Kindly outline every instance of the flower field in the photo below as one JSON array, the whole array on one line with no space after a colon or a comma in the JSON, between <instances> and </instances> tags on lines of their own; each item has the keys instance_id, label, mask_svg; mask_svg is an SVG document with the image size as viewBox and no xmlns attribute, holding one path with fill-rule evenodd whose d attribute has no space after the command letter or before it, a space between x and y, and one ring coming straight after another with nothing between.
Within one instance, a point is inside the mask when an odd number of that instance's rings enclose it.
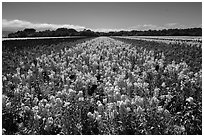
<instances>
[{"instance_id":1,"label":"flower field","mask_svg":"<svg viewBox=\"0 0 204 137\"><path fill-rule=\"evenodd\" d=\"M202 51L201 46L191 46L185 45L160 43L142 40L133 40L121 38L99 37L95 38L81 39L77 41L49 45L45 45L17 50L10 50L3 47L2 58L3 66L2 85L2 127L3 134L44 135L83 135L167 135L191 135L202 134ZM13 55L14 59L10 59L13 57L6 55Z\"/></svg>"},{"instance_id":2,"label":"flower field","mask_svg":"<svg viewBox=\"0 0 204 137\"><path fill-rule=\"evenodd\" d=\"M198 46L198 47L202 45L202 37L198 36L125 36L127 37L123 36L115 36L119 38L134 39L140 40L151 41L161 42L169 44L181 44L179 45L186 44L192 46Z\"/></svg>"}]
</instances>

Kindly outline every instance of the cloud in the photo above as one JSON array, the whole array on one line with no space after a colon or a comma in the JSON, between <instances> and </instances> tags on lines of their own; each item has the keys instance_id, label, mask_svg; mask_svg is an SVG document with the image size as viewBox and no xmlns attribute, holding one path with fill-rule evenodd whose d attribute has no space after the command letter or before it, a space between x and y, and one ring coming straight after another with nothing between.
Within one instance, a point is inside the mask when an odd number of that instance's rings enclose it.
<instances>
[{"instance_id":1,"label":"cloud","mask_svg":"<svg viewBox=\"0 0 204 137\"><path fill-rule=\"evenodd\" d=\"M122 29L112 29L104 28L101 28L97 29L89 29L96 32L110 32L121 31L125 31L129 29L120 28Z\"/></svg>"},{"instance_id":2,"label":"cloud","mask_svg":"<svg viewBox=\"0 0 204 137\"><path fill-rule=\"evenodd\" d=\"M28 21L21 20L15 19L16 20L11 20L3 19L2 24L3 31L4 30L21 30L27 28L33 28L39 31L40 30L45 30L49 29L54 30L58 28L72 28L77 30L81 30L85 29L85 27L76 25L66 24L56 24L40 23L32 23Z\"/></svg>"},{"instance_id":3,"label":"cloud","mask_svg":"<svg viewBox=\"0 0 204 137\"><path fill-rule=\"evenodd\" d=\"M27 21L15 19L16 20L11 20L3 19L2 24L2 30L11 30L13 31L22 30L26 28L33 28L37 30L38 31L46 30L50 29L51 30L55 30L58 28L72 28L78 31L84 30L85 29L89 29L96 32L105 32L116 31L120 31L125 30L123 31L140 30L158 30L167 29L182 28L199 27L203 26L202 25L202 24L197 25L193 24L191 26L187 26L182 24L176 23L168 23L163 25L159 25L149 24L138 25L128 28L114 28L116 29L110 28L99 28L95 29L89 28L82 26L67 24L57 24L39 23L34 23Z\"/></svg>"},{"instance_id":4,"label":"cloud","mask_svg":"<svg viewBox=\"0 0 204 137\"><path fill-rule=\"evenodd\" d=\"M138 25L130 28L130 30L159 30L164 29L167 27L161 26L160 26L152 24L146 24L142 25Z\"/></svg>"},{"instance_id":5,"label":"cloud","mask_svg":"<svg viewBox=\"0 0 204 137\"><path fill-rule=\"evenodd\" d=\"M177 25L179 23L169 23L165 24L165 26L171 27Z\"/></svg>"}]
</instances>

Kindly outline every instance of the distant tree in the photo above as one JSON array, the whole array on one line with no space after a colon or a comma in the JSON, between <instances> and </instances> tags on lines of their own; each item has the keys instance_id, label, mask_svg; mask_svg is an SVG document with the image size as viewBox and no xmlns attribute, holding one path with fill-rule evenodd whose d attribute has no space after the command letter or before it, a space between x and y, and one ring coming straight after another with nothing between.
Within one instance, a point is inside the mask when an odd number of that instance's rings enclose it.
<instances>
[{"instance_id":1,"label":"distant tree","mask_svg":"<svg viewBox=\"0 0 204 137\"><path fill-rule=\"evenodd\" d=\"M29 33L35 33L37 31L33 28L27 28L23 30L24 32Z\"/></svg>"},{"instance_id":2,"label":"distant tree","mask_svg":"<svg viewBox=\"0 0 204 137\"><path fill-rule=\"evenodd\" d=\"M80 32L80 36L85 36L92 37L93 36L94 37L99 35L93 31L84 29L84 30Z\"/></svg>"},{"instance_id":3,"label":"distant tree","mask_svg":"<svg viewBox=\"0 0 204 137\"><path fill-rule=\"evenodd\" d=\"M59 28L54 31L47 30L43 31L36 32L36 30L31 28L27 28L22 31L18 31L14 33L9 34L8 37L49 37L57 36L55 37L62 36L86 36L90 37L101 36L202 36L202 28L198 28L180 29L174 29L152 30L140 31L136 30L128 31L121 31L99 32L95 32L88 29L89 30L85 29L84 30L79 32L74 29L70 28L71 29L65 28Z\"/></svg>"}]
</instances>

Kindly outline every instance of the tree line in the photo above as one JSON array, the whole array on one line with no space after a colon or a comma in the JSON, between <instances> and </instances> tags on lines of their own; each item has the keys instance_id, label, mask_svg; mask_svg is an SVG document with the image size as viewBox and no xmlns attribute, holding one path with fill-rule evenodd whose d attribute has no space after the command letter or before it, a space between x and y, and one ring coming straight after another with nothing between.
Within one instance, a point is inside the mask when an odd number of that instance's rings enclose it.
<instances>
[{"instance_id":1,"label":"tree line","mask_svg":"<svg viewBox=\"0 0 204 137\"><path fill-rule=\"evenodd\" d=\"M98 36L202 36L202 28L197 28L179 29L171 29L155 30L137 31L139 30L125 31L119 31L101 32L95 32L88 29L89 30L84 29L83 31L77 31L74 29L63 28L59 28L55 30L36 31L35 29L31 28L27 28L22 31L18 31L13 33L8 34L9 39L10 38L27 37L51 37L70 36L91 36L89 37Z\"/></svg>"}]
</instances>

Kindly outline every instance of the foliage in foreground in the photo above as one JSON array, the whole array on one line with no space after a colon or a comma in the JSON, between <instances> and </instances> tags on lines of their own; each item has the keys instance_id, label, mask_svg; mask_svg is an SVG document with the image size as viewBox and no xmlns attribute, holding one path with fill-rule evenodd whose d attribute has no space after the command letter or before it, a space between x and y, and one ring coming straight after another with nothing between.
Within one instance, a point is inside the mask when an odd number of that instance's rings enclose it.
<instances>
[{"instance_id":1,"label":"foliage in foreground","mask_svg":"<svg viewBox=\"0 0 204 137\"><path fill-rule=\"evenodd\" d=\"M123 134L137 134L141 135L152 134L202 134L202 84L201 70L193 72L185 62L176 62L166 63L166 56L161 51L159 58L154 57L159 55L152 50L148 50L141 46L137 46L109 38L104 37L100 37L80 43L73 46L69 46L64 43L61 49L56 52L47 52L36 57L29 54L22 57L14 73L3 73L2 120L3 134L75 134L110 134L114 135ZM47 50L54 51L57 46ZM26 63L29 59L30 64Z\"/></svg>"}]
</instances>

